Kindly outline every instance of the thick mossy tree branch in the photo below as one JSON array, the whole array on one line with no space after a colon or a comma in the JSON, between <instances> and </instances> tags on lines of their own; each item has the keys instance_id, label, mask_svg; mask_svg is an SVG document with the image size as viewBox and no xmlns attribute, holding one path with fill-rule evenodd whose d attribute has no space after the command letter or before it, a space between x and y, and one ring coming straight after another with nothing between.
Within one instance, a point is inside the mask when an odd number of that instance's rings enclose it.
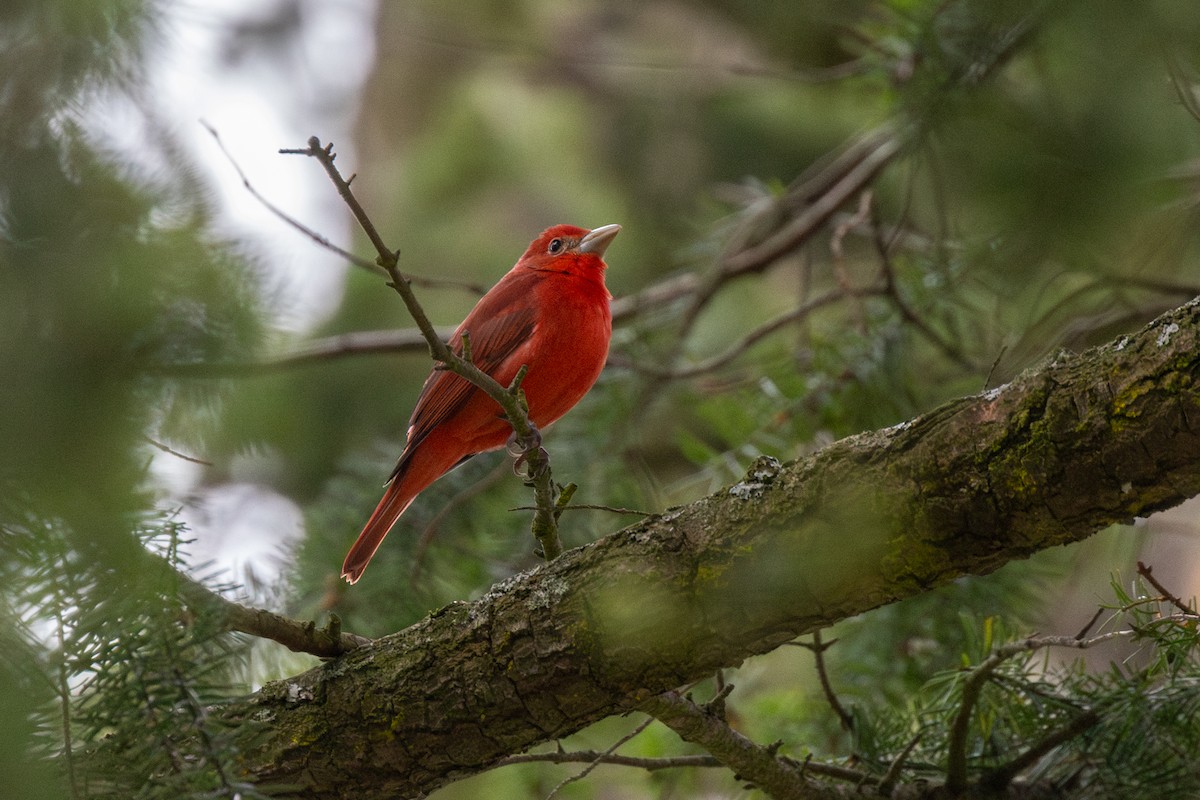
<instances>
[{"instance_id":1,"label":"thick mossy tree branch","mask_svg":"<svg viewBox=\"0 0 1200 800\"><path fill-rule=\"evenodd\" d=\"M565 736L599 719L639 707L657 696L839 620L1051 547L1084 539L1099 529L1175 505L1200 493L1200 306L1193 302L1102 348L1060 357L997 389L956 400L904 424L843 439L807 458L784 465L760 458L742 481L683 507L652 517L502 583L477 601L450 605L417 624L217 711L228 721L262 722L244 745L246 772L258 781L296 785L299 795L318 798L414 796L483 769L541 742Z\"/></svg>"},{"instance_id":2,"label":"thick mossy tree branch","mask_svg":"<svg viewBox=\"0 0 1200 800\"><path fill-rule=\"evenodd\" d=\"M519 373L510 386L505 387L475 365L469 356L469 351L457 353L441 338L414 294L410 280L399 270L399 252L388 247L371 219L349 186L355 177L344 178L335 164L336 155L332 144L322 145L318 137L312 136L304 149L284 149L281 153L307 155L318 161L377 252L377 263L388 275L390 285L399 295L429 348L431 357L443 368L468 381L485 393L500 406L514 432L514 441L523 449L522 460L526 465L534 490L536 510L531 528L546 561L562 553L554 510L555 488L546 451L540 447L540 434L530 418L520 390L524 369Z\"/></svg>"}]
</instances>

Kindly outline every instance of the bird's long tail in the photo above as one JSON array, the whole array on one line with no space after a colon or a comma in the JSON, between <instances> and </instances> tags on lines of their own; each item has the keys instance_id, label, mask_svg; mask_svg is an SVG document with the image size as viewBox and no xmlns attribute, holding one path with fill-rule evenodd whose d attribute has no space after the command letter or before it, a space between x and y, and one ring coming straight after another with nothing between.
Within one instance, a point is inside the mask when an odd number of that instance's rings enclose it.
<instances>
[{"instance_id":1,"label":"bird's long tail","mask_svg":"<svg viewBox=\"0 0 1200 800\"><path fill-rule=\"evenodd\" d=\"M342 577L352 584L358 581L385 537L419 492L427 486L429 481L412 480L414 476L408 471L396 475L388 486L382 499L347 554L342 567Z\"/></svg>"}]
</instances>

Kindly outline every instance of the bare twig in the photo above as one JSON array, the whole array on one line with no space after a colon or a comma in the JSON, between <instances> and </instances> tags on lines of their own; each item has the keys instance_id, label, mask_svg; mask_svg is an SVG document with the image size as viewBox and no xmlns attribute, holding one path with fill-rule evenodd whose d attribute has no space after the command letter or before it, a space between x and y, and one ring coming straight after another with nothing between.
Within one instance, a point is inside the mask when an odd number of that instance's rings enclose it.
<instances>
[{"instance_id":1,"label":"bare twig","mask_svg":"<svg viewBox=\"0 0 1200 800\"><path fill-rule=\"evenodd\" d=\"M540 753L526 753L509 756L496 763L497 767L529 763L551 763L555 764L578 763L592 763L631 767L653 772L672 768L705 768L728 767L725 763L711 755L700 754L659 757L641 757L622 755L605 751L567 751L557 750ZM810 760L802 762L804 771L816 775L858 783L866 775L858 771ZM793 763L792 759L783 758L786 762Z\"/></svg>"},{"instance_id":2,"label":"bare twig","mask_svg":"<svg viewBox=\"0 0 1200 800\"><path fill-rule=\"evenodd\" d=\"M532 531L546 560L551 560L563 552L554 512L555 487L551 476L548 454L540 446L540 435L530 418L519 388L524 372L524 367L509 387L504 387L468 360L456 353L441 339L414 295L409 280L398 270L398 252L389 248L350 188L350 181L343 177L334 162L336 157L331 144L323 146L316 136L309 138L307 148L280 151L316 158L378 252L377 264L389 275L391 286L400 296L429 347L432 358L446 369L471 382L500 406L514 431L514 440L522 449L521 460L528 464L537 507L532 524Z\"/></svg>"},{"instance_id":3,"label":"bare twig","mask_svg":"<svg viewBox=\"0 0 1200 800\"><path fill-rule=\"evenodd\" d=\"M901 138L888 126L856 139L797 179L781 201L781 205L794 209L796 213L762 241L744 247L723 257L716 271L697 289L681 323L681 333L685 336L709 302L725 284L737 278L761 271L796 249L817 231L851 197L866 187L902 150Z\"/></svg>"},{"instance_id":4,"label":"bare twig","mask_svg":"<svg viewBox=\"0 0 1200 800\"><path fill-rule=\"evenodd\" d=\"M286 224L300 232L323 248L338 255L353 265L379 275L380 270L379 266L340 247L323 235L286 213L263 195L252 185L245 173L224 144L215 128L201 119L201 124L212 136L221 151L238 175L245 190L270 212Z\"/></svg>"},{"instance_id":5,"label":"bare twig","mask_svg":"<svg viewBox=\"0 0 1200 800\"><path fill-rule=\"evenodd\" d=\"M320 362L364 355L428 352L429 346L420 330L407 328L375 331L357 331L312 340L274 357L256 361L230 362L188 362L156 365L159 371L171 375L206 378L251 376ZM696 290L698 279L694 273L683 273L649 286L635 294L613 299L612 316L615 323L629 320L644 312L684 299ZM405 274L409 281L418 286L459 288L471 292L482 293L482 288L470 283L462 283ZM453 332L453 328L440 328L435 331L440 339L447 340ZM334 252L343 253L335 247Z\"/></svg>"},{"instance_id":6,"label":"bare twig","mask_svg":"<svg viewBox=\"0 0 1200 800\"><path fill-rule=\"evenodd\" d=\"M814 631L812 643L794 642L795 645L810 650L814 655L815 666L821 687L828 703L839 719L841 726L845 731L850 732L854 731L854 721L852 716L841 703L832 687L824 661L824 652L838 640L823 644L820 631Z\"/></svg>"},{"instance_id":7,"label":"bare twig","mask_svg":"<svg viewBox=\"0 0 1200 800\"><path fill-rule=\"evenodd\" d=\"M213 466L212 462L177 451L167 445L156 440L146 435L142 435L142 440L159 450L182 460L206 466Z\"/></svg>"},{"instance_id":8,"label":"bare twig","mask_svg":"<svg viewBox=\"0 0 1200 800\"><path fill-rule=\"evenodd\" d=\"M884 230L877 217L873 217L873 239L880 261L881 271L885 281L887 295L902 317L945 355L964 369L970 371L976 370L976 365L967 358L959 348L935 331L908 303L898 289L888 244L884 237Z\"/></svg>"},{"instance_id":9,"label":"bare twig","mask_svg":"<svg viewBox=\"0 0 1200 800\"><path fill-rule=\"evenodd\" d=\"M617 749L637 736L654 722L654 718L649 716L632 731L619 739L600 755L604 756L612 756ZM582 771L563 780L547 796L546 800L551 800L562 789L569 784L583 779L604 761L599 758L594 760Z\"/></svg>"},{"instance_id":10,"label":"bare twig","mask_svg":"<svg viewBox=\"0 0 1200 800\"><path fill-rule=\"evenodd\" d=\"M1093 616L1075 636L1076 641L1084 639L1108 609L1101 607L1099 607Z\"/></svg>"},{"instance_id":11,"label":"bare twig","mask_svg":"<svg viewBox=\"0 0 1200 800\"><path fill-rule=\"evenodd\" d=\"M888 127L861 138L847 151L849 164L841 160L835 160L827 171L803 183L789 196L805 203L803 210L763 242L726 257L721 264L723 281L758 271L792 251L816 231L837 209L862 190L902 151L902 138Z\"/></svg>"},{"instance_id":12,"label":"bare twig","mask_svg":"<svg viewBox=\"0 0 1200 800\"><path fill-rule=\"evenodd\" d=\"M700 278L694 272L686 272L668 278L644 288L635 294L614 298L611 311L614 324L626 321L648 310L667 305L693 295L700 286Z\"/></svg>"},{"instance_id":13,"label":"bare twig","mask_svg":"<svg viewBox=\"0 0 1200 800\"><path fill-rule=\"evenodd\" d=\"M643 517L654 516L656 512L651 512L638 509L634 509L622 507L616 507L600 504L569 503L571 504L561 506L555 510L559 512L570 510L594 510L605 511L616 514L643 516ZM523 511L536 510L535 506L518 506L508 509L510 511Z\"/></svg>"},{"instance_id":14,"label":"bare twig","mask_svg":"<svg viewBox=\"0 0 1200 800\"><path fill-rule=\"evenodd\" d=\"M877 793L885 797L890 796L902 772L908 757L923 737L923 732L919 732L913 736L903 749L892 762L884 776L880 779L876 787Z\"/></svg>"},{"instance_id":15,"label":"bare twig","mask_svg":"<svg viewBox=\"0 0 1200 800\"><path fill-rule=\"evenodd\" d=\"M997 790L1002 789L1012 782L1020 773L1033 766L1044 756L1060 745L1070 741L1098 723L1100 719L1099 714L1089 708L1076 717L1064 727L1047 735L1018 756L1007 763L990 771L983 776L980 783L985 786Z\"/></svg>"},{"instance_id":16,"label":"bare twig","mask_svg":"<svg viewBox=\"0 0 1200 800\"><path fill-rule=\"evenodd\" d=\"M556 751L540 753L528 753L509 756L496 763L498 767L527 763L546 763L563 764L572 763L605 764L640 768L651 772L671 768L724 767L723 763L710 755L685 755L659 758L626 756L607 752L609 751Z\"/></svg>"},{"instance_id":17,"label":"bare twig","mask_svg":"<svg viewBox=\"0 0 1200 800\"><path fill-rule=\"evenodd\" d=\"M665 368L644 362L629 362L629 366L637 371L654 377L668 379L686 379L710 372L724 366L744 353L760 341L786 326L804 319L815 311L850 297L880 296L884 294L883 287L869 287L861 289L836 289L812 298L753 329L724 351L691 365ZM620 359L613 359L619 364Z\"/></svg>"},{"instance_id":18,"label":"bare twig","mask_svg":"<svg viewBox=\"0 0 1200 800\"><path fill-rule=\"evenodd\" d=\"M1152 567L1139 560L1137 563L1137 572L1157 591L1161 594L1163 598L1179 609L1185 614L1190 615L1196 614L1196 609L1186 604L1153 576L1152 571Z\"/></svg>"},{"instance_id":19,"label":"bare twig","mask_svg":"<svg viewBox=\"0 0 1200 800\"><path fill-rule=\"evenodd\" d=\"M994 375L1004 356L1008 348L1004 344L999 350L989 369L983 385L983 390L987 390L991 388Z\"/></svg>"},{"instance_id":20,"label":"bare twig","mask_svg":"<svg viewBox=\"0 0 1200 800\"><path fill-rule=\"evenodd\" d=\"M723 670L718 670L715 675L716 693L710 700L703 704L702 709L707 713L727 722L727 710L726 701L735 689L735 684L726 683Z\"/></svg>"}]
</instances>

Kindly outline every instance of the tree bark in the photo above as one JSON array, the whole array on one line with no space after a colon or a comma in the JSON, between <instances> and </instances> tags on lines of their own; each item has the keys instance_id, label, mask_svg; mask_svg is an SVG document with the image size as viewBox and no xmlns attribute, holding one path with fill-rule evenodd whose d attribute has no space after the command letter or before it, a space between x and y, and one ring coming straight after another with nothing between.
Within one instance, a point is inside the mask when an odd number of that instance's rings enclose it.
<instances>
[{"instance_id":1,"label":"tree bark","mask_svg":"<svg viewBox=\"0 0 1200 800\"><path fill-rule=\"evenodd\" d=\"M1080 355L1062 355L1002 387L951 402L910 422L846 438L807 458L784 465L761 458L739 483L573 550L545 566L509 579L475 602L452 604L409 628L296 677L267 685L257 695L219 711L230 722L250 721L245 746L247 774L258 782L296 785L298 795L319 798L418 796L546 740L552 740L839 620L946 583L964 574L982 574L1043 549L1082 539L1107 526L1161 510L1200 494L1200 308L1194 300L1130 336Z\"/></svg>"}]
</instances>

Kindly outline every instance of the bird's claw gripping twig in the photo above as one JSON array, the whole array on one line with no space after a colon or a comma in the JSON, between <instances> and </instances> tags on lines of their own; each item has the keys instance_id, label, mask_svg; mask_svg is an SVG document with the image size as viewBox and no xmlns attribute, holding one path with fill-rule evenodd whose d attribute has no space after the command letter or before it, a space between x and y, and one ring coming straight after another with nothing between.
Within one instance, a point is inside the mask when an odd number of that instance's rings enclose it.
<instances>
[{"instance_id":1,"label":"bird's claw gripping twig","mask_svg":"<svg viewBox=\"0 0 1200 800\"><path fill-rule=\"evenodd\" d=\"M549 464L549 454L541 445L542 438L538 428L531 425L531 431L529 435L524 437L518 437L515 433L509 437L506 449L510 456L514 457L513 471L516 476L523 476L523 468L529 461L531 468L528 478L535 477L532 471L533 464L537 464L537 469L544 470Z\"/></svg>"}]
</instances>

